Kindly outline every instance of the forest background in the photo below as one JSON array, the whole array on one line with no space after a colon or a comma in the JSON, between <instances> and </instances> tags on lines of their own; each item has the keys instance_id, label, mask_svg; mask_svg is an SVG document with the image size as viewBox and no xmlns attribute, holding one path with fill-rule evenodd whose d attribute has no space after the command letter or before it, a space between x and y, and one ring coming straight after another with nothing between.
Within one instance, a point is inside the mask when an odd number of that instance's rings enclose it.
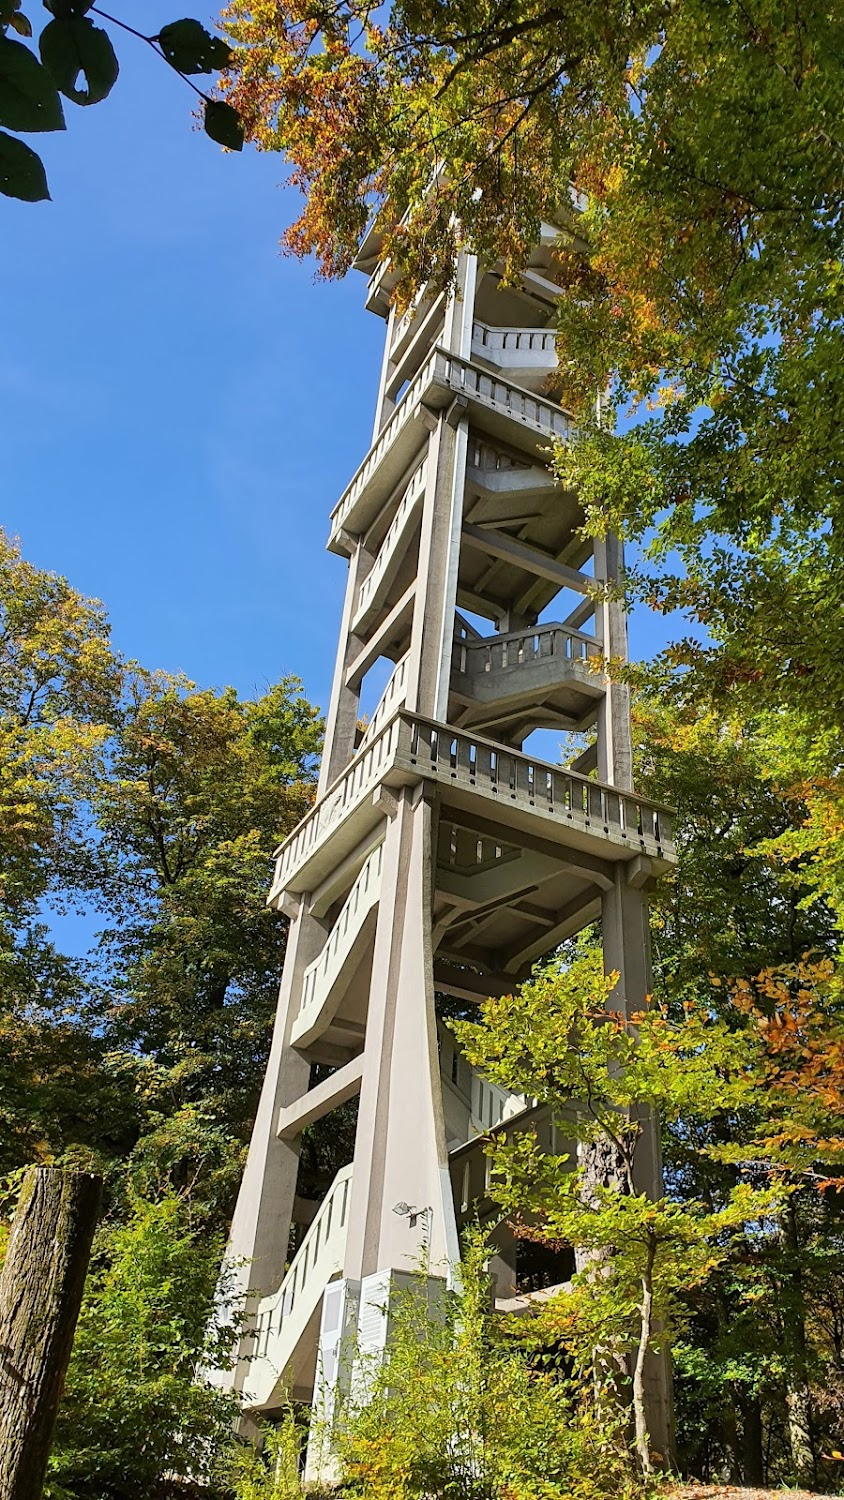
<instances>
[{"instance_id":1,"label":"forest background","mask_svg":"<svg viewBox=\"0 0 844 1500\"><path fill-rule=\"evenodd\" d=\"M841 1146L839 938L842 898L840 440L841 150L831 122L839 118L841 39L824 11L680 5L663 51L651 55L663 12L614 13L607 28L528 6L509 29L492 9L467 25L459 9L397 11L405 31L372 46L372 77L362 77L342 6L321 15L330 63L310 72L309 21L294 6L231 21L246 60L232 85L261 143L298 153L312 205L299 243L341 271L373 194L383 194L387 224L407 202L423 203L430 272L448 276L454 197L422 194L420 139L452 152L460 215L484 250L517 257L575 166L593 203L585 223L592 257L571 256L572 296L564 307L565 399L578 408L586 440L560 462L583 490L596 529L610 520L636 543L662 521L664 545L632 581L642 604L685 612L706 631L661 655L637 681L638 784L679 807L682 864L655 902L655 992L678 1021L692 1004L739 1032L749 1016L779 1044L796 1036L798 1065L778 1081L817 1107L772 1149L788 1156L789 1213L764 1237L750 1221L688 1308L677 1364L682 1462L699 1473L836 1485L842 1405ZM171 1466L174 1433L213 1420L190 1377L264 1057L284 934L261 905L269 851L306 804L318 740L316 718L291 681L244 701L129 665L111 652L101 612L4 552L4 896L5 1170L30 1159L98 1161L107 1172L109 1200L53 1465L56 1495L138 1495ZM717 1200L737 1166L710 1154L706 1175L684 1129L665 1137L670 1186L678 1198ZM65 896L101 917L107 936L83 964L52 946L43 905ZM619 398L654 413L618 440L588 425L587 404L611 371L620 372ZM331 158L336 132L292 132L287 101L308 97L311 120L331 122L335 86L346 90L352 179ZM318 1135L309 1140L306 1168L314 1195L336 1168ZM712 1146L741 1134L724 1110ZM416 89L414 110L394 110L397 86ZM504 192L473 196L483 167ZM412 235L393 252L420 264ZM467 108L481 115L479 132L464 129ZM282 86L255 91L269 69ZM448 48L474 63L454 70Z\"/></svg>"}]
</instances>

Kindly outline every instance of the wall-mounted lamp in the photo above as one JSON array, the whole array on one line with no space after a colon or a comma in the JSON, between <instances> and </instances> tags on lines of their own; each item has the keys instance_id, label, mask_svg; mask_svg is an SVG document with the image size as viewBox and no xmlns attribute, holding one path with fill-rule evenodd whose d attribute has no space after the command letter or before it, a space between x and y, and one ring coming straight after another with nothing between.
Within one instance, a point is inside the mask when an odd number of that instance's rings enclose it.
<instances>
[{"instance_id":1,"label":"wall-mounted lamp","mask_svg":"<svg viewBox=\"0 0 844 1500\"><path fill-rule=\"evenodd\" d=\"M410 1228L414 1228L418 1222L419 1218L425 1216L426 1220L431 1211L429 1208L419 1209L400 1200L393 1208L392 1212L398 1216L408 1218Z\"/></svg>"}]
</instances>

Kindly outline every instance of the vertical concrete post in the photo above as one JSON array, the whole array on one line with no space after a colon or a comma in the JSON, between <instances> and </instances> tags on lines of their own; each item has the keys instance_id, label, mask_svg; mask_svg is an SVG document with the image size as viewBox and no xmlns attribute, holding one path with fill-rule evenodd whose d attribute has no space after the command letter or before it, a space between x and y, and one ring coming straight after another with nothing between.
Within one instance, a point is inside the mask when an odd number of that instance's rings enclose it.
<instances>
[{"instance_id":1,"label":"vertical concrete post","mask_svg":"<svg viewBox=\"0 0 844 1500\"><path fill-rule=\"evenodd\" d=\"M641 885L631 884L629 867L621 863L616 868L613 888L602 895L602 941L605 973L618 973L618 983L609 1003L628 1017L644 1008L651 989L650 938L646 895ZM632 740L629 685L612 681L602 701L598 721L598 778L625 791L633 788ZM645 1374L648 1427L654 1449L668 1459L674 1447L671 1367L667 1356L650 1355ZM635 1174L638 1191L657 1197L664 1191L658 1118L652 1113L640 1118L641 1134L636 1153ZM626 605L619 593L602 601L600 612L605 656L612 661L627 661L628 651ZM622 542L611 534L595 545L595 577L616 591L622 587L624 567Z\"/></svg>"},{"instance_id":2,"label":"vertical concrete post","mask_svg":"<svg viewBox=\"0 0 844 1500\"><path fill-rule=\"evenodd\" d=\"M408 792L401 795L385 841L381 897L376 933L344 1275L355 1281L383 1269L415 1270L425 1252L431 1273L443 1275L459 1253L441 1103L430 946L431 809L425 800ZM415 1223L394 1211L401 1202L419 1213Z\"/></svg>"},{"instance_id":3,"label":"vertical concrete post","mask_svg":"<svg viewBox=\"0 0 844 1500\"><path fill-rule=\"evenodd\" d=\"M325 939L324 927L309 914L305 901L300 901L291 921L271 1047L243 1177L229 1236L229 1255L239 1263L233 1268L232 1295L250 1298L275 1289L284 1274L299 1164L299 1140L280 1140L278 1134L279 1111L307 1090L311 1065L289 1045L305 968L318 954ZM234 1386L240 1391L249 1366L242 1359L235 1373Z\"/></svg>"}]
</instances>

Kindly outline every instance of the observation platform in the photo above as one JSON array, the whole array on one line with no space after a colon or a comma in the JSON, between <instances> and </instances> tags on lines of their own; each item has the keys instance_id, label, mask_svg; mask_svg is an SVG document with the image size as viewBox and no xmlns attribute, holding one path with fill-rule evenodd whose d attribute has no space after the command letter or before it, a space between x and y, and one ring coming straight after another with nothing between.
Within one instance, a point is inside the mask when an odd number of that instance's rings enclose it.
<instances>
[{"instance_id":1,"label":"observation platform","mask_svg":"<svg viewBox=\"0 0 844 1500\"><path fill-rule=\"evenodd\" d=\"M438 346L434 348L412 380L332 512L328 549L343 556L350 552L344 532L361 533L370 525L421 447L427 432L426 413L445 410L456 399L467 407L471 423L477 429L534 454L539 461L551 442L568 439L574 427L571 418L558 405Z\"/></svg>"},{"instance_id":2,"label":"observation platform","mask_svg":"<svg viewBox=\"0 0 844 1500\"><path fill-rule=\"evenodd\" d=\"M391 789L426 781L438 789L444 809L480 813L493 818L503 840L510 835L541 836L546 842L612 862L646 855L664 870L674 859L670 812L664 806L448 725L399 710L360 751L277 851L269 904L277 905L283 891L302 892L313 889L384 820L384 804L372 795L381 787Z\"/></svg>"}]
</instances>

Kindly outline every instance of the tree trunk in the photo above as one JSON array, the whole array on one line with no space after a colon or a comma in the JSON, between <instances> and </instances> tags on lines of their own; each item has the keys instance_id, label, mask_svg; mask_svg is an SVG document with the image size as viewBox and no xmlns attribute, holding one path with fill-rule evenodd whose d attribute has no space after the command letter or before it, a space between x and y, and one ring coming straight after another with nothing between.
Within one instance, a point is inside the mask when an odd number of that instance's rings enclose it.
<instances>
[{"instance_id":1,"label":"tree trunk","mask_svg":"<svg viewBox=\"0 0 844 1500\"><path fill-rule=\"evenodd\" d=\"M786 1400L789 1440L795 1480L801 1488L812 1488L817 1482L817 1468L814 1447L811 1395L806 1385L796 1383L788 1388Z\"/></svg>"},{"instance_id":2,"label":"tree trunk","mask_svg":"<svg viewBox=\"0 0 844 1500\"><path fill-rule=\"evenodd\" d=\"M737 1410L736 1387L730 1383L726 1383L724 1391L724 1405L722 1410L721 1427L722 1440L728 1459L730 1484L739 1485L742 1479L736 1411ZM722 1284L716 1280L714 1303L718 1327L719 1341L723 1343L727 1335L730 1322L730 1311Z\"/></svg>"},{"instance_id":3,"label":"tree trunk","mask_svg":"<svg viewBox=\"0 0 844 1500\"><path fill-rule=\"evenodd\" d=\"M746 1486L758 1488L764 1487L766 1480L763 1444L763 1435L761 1405L758 1398L747 1398L742 1404L742 1479Z\"/></svg>"},{"instance_id":4,"label":"tree trunk","mask_svg":"<svg viewBox=\"0 0 844 1500\"><path fill-rule=\"evenodd\" d=\"M632 1386L636 1446L643 1474L648 1475L653 1472L648 1433L644 1377L645 1366L653 1330L653 1273L656 1255L656 1242L649 1236L646 1265L642 1280L642 1300L640 1308L641 1325L639 1342L634 1364Z\"/></svg>"},{"instance_id":5,"label":"tree trunk","mask_svg":"<svg viewBox=\"0 0 844 1500\"><path fill-rule=\"evenodd\" d=\"M732 1389L728 1386L725 1392L725 1402L721 1419L721 1438L727 1457L729 1472L729 1481L732 1486L740 1485L742 1476L739 1458L739 1445L735 1403L733 1397Z\"/></svg>"},{"instance_id":6,"label":"tree trunk","mask_svg":"<svg viewBox=\"0 0 844 1500\"><path fill-rule=\"evenodd\" d=\"M629 1176L625 1159L617 1144L603 1133L593 1140L579 1145L578 1164L582 1170L582 1199L587 1205L598 1206L597 1188L610 1186L620 1193L629 1193ZM595 1400L598 1411L605 1407L615 1412L624 1408L623 1388L629 1377L627 1359L618 1349L598 1344L593 1351L592 1370ZM575 1264L577 1272L599 1277L605 1274L609 1253L575 1247Z\"/></svg>"},{"instance_id":7,"label":"tree trunk","mask_svg":"<svg viewBox=\"0 0 844 1500\"><path fill-rule=\"evenodd\" d=\"M51 1168L33 1168L26 1174L0 1278L0 1500L41 1500L56 1414L71 1350L100 1202L102 1179L96 1175Z\"/></svg>"},{"instance_id":8,"label":"tree trunk","mask_svg":"<svg viewBox=\"0 0 844 1500\"><path fill-rule=\"evenodd\" d=\"M809 1365L802 1267L802 1251L796 1205L793 1196L785 1207L784 1236L791 1258L790 1278L793 1290L793 1306L789 1315L793 1360L793 1371L788 1381L787 1404L788 1431L795 1480L800 1487L810 1489L818 1483L817 1458L814 1436L814 1413L809 1378Z\"/></svg>"}]
</instances>

